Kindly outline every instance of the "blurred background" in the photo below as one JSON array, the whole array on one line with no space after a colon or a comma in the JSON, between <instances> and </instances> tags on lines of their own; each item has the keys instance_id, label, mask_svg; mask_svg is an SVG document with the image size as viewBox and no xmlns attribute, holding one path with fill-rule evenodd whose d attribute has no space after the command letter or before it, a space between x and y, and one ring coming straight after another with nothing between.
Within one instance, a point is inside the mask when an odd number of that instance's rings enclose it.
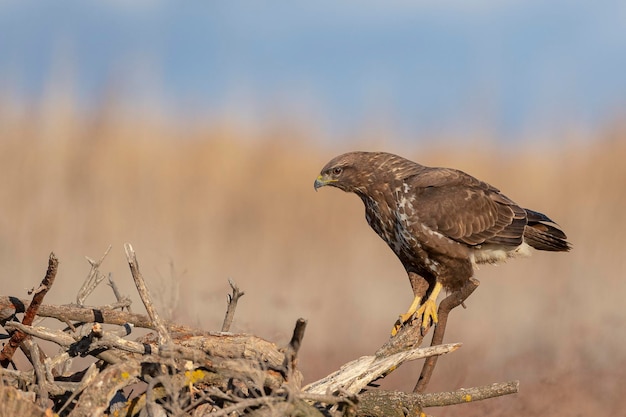
<instances>
[{"instance_id":1,"label":"blurred background","mask_svg":"<svg viewBox=\"0 0 626 417\"><path fill-rule=\"evenodd\" d=\"M446 341L463 343L463 349L440 360L429 390L446 390L519 379L522 391L514 396L429 412L435 415L621 415L626 387L626 312L622 304L626 291L624 245L626 189L626 3L610 0L592 2L538 1L306 2L273 2L73 1L40 2L0 0L0 251L2 294L22 297L43 278L50 250L60 258L60 271L47 303L71 303L90 268L85 256L98 259L111 244L112 249L102 267L140 307L123 254L123 242L131 242L162 313L172 320L218 331L224 315L230 277L247 293L238 306L233 330L256 334L282 345L288 342L297 317L309 319L299 362L307 383L321 378L351 359L372 353L387 340L393 322L413 298L404 270L387 247L366 224L359 199L330 188L313 192L313 181L325 163L339 153L354 149L391 151L427 165L457 167L492 184L521 204L550 215L567 233L575 248L568 254L535 253L533 257L477 271L481 286L449 320ZM404 366L382 382L382 388L411 391L422 364ZM104 285L87 301L94 305L112 302L112 292Z\"/></svg>"}]
</instances>

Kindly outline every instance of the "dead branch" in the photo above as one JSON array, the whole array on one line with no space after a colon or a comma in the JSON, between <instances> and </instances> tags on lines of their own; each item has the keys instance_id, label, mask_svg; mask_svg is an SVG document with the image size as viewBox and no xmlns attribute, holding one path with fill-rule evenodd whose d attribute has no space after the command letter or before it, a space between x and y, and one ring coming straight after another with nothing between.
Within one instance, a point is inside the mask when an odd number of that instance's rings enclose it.
<instances>
[{"instance_id":1,"label":"dead branch","mask_svg":"<svg viewBox=\"0 0 626 417\"><path fill-rule=\"evenodd\" d=\"M416 348L386 356L365 356L344 365L337 371L322 379L304 387L303 391L316 394L323 394L329 392L334 392L340 388L351 393L358 393L371 382L388 374L405 362L423 358L435 355L439 355L451 352L459 348L462 345L458 343L422 348Z\"/></svg>"},{"instance_id":2,"label":"dead branch","mask_svg":"<svg viewBox=\"0 0 626 417\"><path fill-rule=\"evenodd\" d=\"M151 321L159 336L159 346L173 343L164 322L160 318L158 313L154 306L148 290L142 275L139 269L139 265L134 251L130 243L125 243L124 246L131 273L135 283L137 290L149 316Z\"/></svg>"},{"instance_id":3,"label":"dead branch","mask_svg":"<svg viewBox=\"0 0 626 417\"><path fill-rule=\"evenodd\" d=\"M456 291L444 299L440 304L438 310L439 321L435 328L431 343L432 346L442 344L449 313L455 308L462 304L473 292L479 286L479 281L471 277L470 279L460 290ZM434 370L438 357L434 356L426 359L419 377L413 391L421 393L425 391Z\"/></svg>"},{"instance_id":4,"label":"dead branch","mask_svg":"<svg viewBox=\"0 0 626 417\"><path fill-rule=\"evenodd\" d=\"M300 348L306 327L307 321L302 318L297 320L293 333L293 334L288 346L290 350L293 357L292 360L294 360Z\"/></svg>"},{"instance_id":5,"label":"dead branch","mask_svg":"<svg viewBox=\"0 0 626 417\"><path fill-rule=\"evenodd\" d=\"M111 288L118 303L122 303L126 304L122 308L126 308L128 312L132 313L131 306L132 302L129 297L123 296L119 290L116 283L113 279L112 273L108 273L108 279L109 283L108 284Z\"/></svg>"},{"instance_id":6,"label":"dead branch","mask_svg":"<svg viewBox=\"0 0 626 417\"><path fill-rule=\"evenodd\" d=\"M229 283L232 290L232 294L229 294L227 298L227 309L223 323L222 328L222 332L229 332L234 316L235 311L238 301L245 293L239 289L239 288L233 281L229 279Z\"/></svg>"},{"instance_id":7,"label":"dead branch","mask_svg":"<svg viewBox=\"0 0 626 417\"><path fill-rule=\"evenodd\" d=\"M40 339L50 341L55 343L62 347L68 347L77 340L65 332L52 330L45 327L36 327L30 326L17 322L9 322L4 327L10 331L19 331L24 334L36 337Z\"/></svg>"},{"instance_id":8,"label":"dead branch","mask_svg":"<svg viewBox=\"0 0 626 417\"><path fill-rule=\"evenodd\" d=\"M135 382L141 373L141 362L134 360L128 360L123 362L109 367L103 371L88 385L80 396L80 400L69 415L71 417L86 417L102 415L108 407L111 400L118 390Z\"/></svg>"},{"instance_id":9,"label":"dead branch","mask_svg":"<svg viewBox=\"0 0 626 417\"><path fill-rule=\"evenodd\" d=\"M422 331L421 322L421 317L417 317L412 324L403 326L396 335L392 337L376 351L375 356L379 357L383 357L402 352L421 346L424 337L428 332L431 326L429 322Z\"/></svg>"},{"instance_id":10,"label":"dead branch","mask_svg":"<svg viewBox=\"0 0 626 417\"><path fill-rule=\"evenodd\" d=\"M36 405L24 392L13 387L0 385L0 415L3 416L38 417L46 417L46 413L44 409Z\"/></svg>"},{"instance_id":11,"label":"dead branch","mask_svg":"<svg viewBox=\"0 0 626 417\"><path fill-rule=\"evenodd\" d=\"M407 361L425 358L427 364L433 357L456 350L461 344L438 345L425 348L420 347L424 336L418 319L411 325L405 326L372 356L366 356L348 363L328 376L301 388L302 375L298 370L298 353L303 341L307 320L298 319L289 343L283 348L253 335L229 333L237 302L243 293L233 282L222 332L209 332L162 320L155 309L132 247L126 243L125 250L133 280L148 313L144 315L114 309L128 307L130 299L120 295L110 278L116 302L106 306L94 307L72 305L54 306L41 304L45 290L53 282L44 280L31 301L0 295L1 324L10 332L23 335L20 347L28 351L34 368L24 371L0 369L0 398L13 399L13 391L3 391L2 383L21 388L15 392L28 394L28 400L18 400L34 407L31 414L8 413L8 415L38 415L44 411L33 403L53 405L49 411L65 416L120 415L135 417L142 415L179 415L254 416L297 415L305 417L386 416L424 415L423 408L470 402L517 392L518 381L436 394L405 393L376 390L364 391L371 382L384 377ZM35 316L55 318L68 326L64 331L31 325ZM61 347L62 352L51 358L45 357L35 339L50 341ZM68 366L76 356L93 359L87 367L73 370ZM128 339L135 326L157 330L134 340ZM141 390L129 398L121 389L137 382L143 382ZM463 300L457 294L456 298L441 303L448 312ZM80 298L81 303L94 288L92 279ZM97 262L89 260L96 275L103 260L104 256ZM17 313L26 313L23 322L11 321ZM440 305L440 325L443 312L445 326L446 311Z\"/></svg>"},{"instance_id":12,"label":"dead branch","mask_svg":"<svg viewBox=\"0 0 626 417\"><path fill-rule=\"evenodd\" d=\"M422 410L422 408L447 406L478 401L505 395L517 393L519 389L519 380L505 383L499 383L478 387L456 390L458 391L428 394L408 393L393 391L374 390L365 392L359 396L358 414L372 417L383 416L406 416L406 410Z\"/></svg>"},{"instance_id":13,"label":"dead branch","mask_svg":"<svg viewBox=\"0 0 626 417\"><path fill-rule=\"evenodd\" d=\"M50 305L42 304L37 312L37 316L44 317L54 318L63 322L74 321L84 323L91 323L96 322L105 324L122 325L129 323L136 327L156 330L150 318L146 315L114 310L111 308L118 307L117 303L109 306L99 306L95 307L70 305ZM29 305L29 300L10 296L6 296L0 295L0 309L8 312L21 313L25 311L25 305ZM173 323L166 323L167 329L171 332L193 332L194 328Z\"/></svg>"},{"instance_id":14,"label":"dead branch","mask_svg":"<svg viewBox=\"0 0 626 417\"><path fill-rule=\"evenodd\" d=\"M465 388L452 392L445 392L425 394L421 395L422 407L439 407L483 400L496 397L517 393L519 390L519 380L503 383L496 383L484 386L469 388Z\"/></svg>"},{"instance_id":15,"label":"dead branch","mask_svg":"<svg viewBox=\"0 0 626 417\"><path fill-rule=\"evenodd\" d=\"M34 292L33 298L25 312L22 322L27 325L32 324L42 303L45 296L53 283L56 276L58 265L58 260L52 252L49 257L47 272L39 287ZM8 343L4 347L0 353L0 365L5 368L8 366L16 350L27 336L24 333L17 331L11 337ZM32 362L38 361L40 359L35 357Z\"/></svg>"},{"instance_id":16,"label":"dead branch","mask_svg":"<svg viewBox=\"0 0 626 417\"><path fill-rule=\"evenodd\" d=\"M110 245L105 252L101 258L97 262L87 256L86 258L89 263L91 267L89 272L86 278L78 292L76 300L79 306L83 306L86 299L93 291L105 277L99 272L99 268L107 255L110 251L112 246Z\"/></svg>"},{"instance_id":17,"label":"dead branch","mask_svg":"<svg viewBox=\"0 0 626 417\"><path fill-rule=\"evenodd\" d=\"M85 372L80 382L80 385L75 389L65 403L59 410L58 414L60 414L64 411L67 406L71 404L78 395L89 385L95 380L98 375L98 370L95 364L91 364Z\"/></svg>"}]
</instances>

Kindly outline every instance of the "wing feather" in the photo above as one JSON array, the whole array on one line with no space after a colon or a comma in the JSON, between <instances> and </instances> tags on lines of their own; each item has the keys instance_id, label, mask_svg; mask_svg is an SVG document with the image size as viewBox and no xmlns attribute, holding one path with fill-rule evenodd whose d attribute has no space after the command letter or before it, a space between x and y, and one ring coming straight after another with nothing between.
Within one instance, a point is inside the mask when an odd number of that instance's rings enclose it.
<instances>
[{"instance_id":1,"label":"wing feather","mask_svg":"<svg viewBox=\"0 0 626 417\"><path fill-rule=\"evenodd\" d=\"M415 211L419 221L432 230L458 242L473 246L484 244L498 244L516 246L522 243L524 231L527 222L526 211L502 194L494 187L458 170L442 168L431 168L405 180L416 197Z\"/></svg>"}]
</instances>

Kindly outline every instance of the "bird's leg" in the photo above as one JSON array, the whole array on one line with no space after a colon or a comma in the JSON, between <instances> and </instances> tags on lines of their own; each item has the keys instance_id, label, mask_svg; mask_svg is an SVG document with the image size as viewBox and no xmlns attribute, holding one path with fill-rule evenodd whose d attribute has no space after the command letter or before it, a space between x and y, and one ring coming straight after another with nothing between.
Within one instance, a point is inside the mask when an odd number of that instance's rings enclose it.
<instances>
[{"instance_id":1,"label":"bird's leg","mask_svg":"<svg viewBox=\"0 0 626 417\"><path fill-rule=\"evenodd\" d=\"M434 330L431 345L434 346L442 344L447 322L448 315L452 309L463 303L479 285L479 281L471 277L460 289L452 293L441 302L438 311L438 323ZM415 393L423 393L429 381L437 361L438 356L431 356L426 359L419 378L414 390Z\"/></svg>"},{"instance_id":2,"label":"bird's leg","mask_svg":"<svg viewBox=\"0 0 626 417\"><path fill-rule=\"evenodd\" d=\"M431 293L424 303L421 305L417 311L417 317L422 316L421 326L423 330L430 324L432 319L432 324L434 325L438 323L437 308L436 302L437 298L443 287L440 282L436 282L436 283Z\"/></svg>"},{"instance_id":3,"label":"bird's leg","mask_svg":"<svg viewBox=\"0 0 626 417\"><path fill-rule=\"evenodd\" d=\"M390 335L395 336L404 324L408 322L412 319L429 287L428 281L416 273L409 270L408 275L414 294L414 298L407 312L400 315L393 328Z\"/></svg>"},{"instance_id":4,"label":"bird's leg","mask_svg":"<svg viewBox=\"0 0 626 417\"><path fill-rule=\"evenodd\" d=\"M403 325L411 320L411 319L417 310L422 298L420 295L415 296L411 305L406 313L400 315L396 321L393 328L390 335L395 336Z\"/></svg>"}]
</instances>

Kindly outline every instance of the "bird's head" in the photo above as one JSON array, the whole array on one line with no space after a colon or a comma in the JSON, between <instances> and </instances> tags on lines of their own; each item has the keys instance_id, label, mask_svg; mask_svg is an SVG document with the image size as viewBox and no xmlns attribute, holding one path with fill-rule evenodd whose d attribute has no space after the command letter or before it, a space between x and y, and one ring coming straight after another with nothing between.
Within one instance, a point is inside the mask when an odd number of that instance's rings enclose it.
<instances>
[{"instance_id":1,"label":"bird's head","mask_svg":"<svg viewBox=\"0 0 626 417\"><path fill-rule=\"evenodd\" d=\"M379 153L361 152L352 152L340 155L334 158L326 164L317 178L314 183L315 190L324 186L330 186L335 187L347 192L364 192L372 179L372 171L367 169L371 164L372 160Z\"/></svg>"}]
</instances>

